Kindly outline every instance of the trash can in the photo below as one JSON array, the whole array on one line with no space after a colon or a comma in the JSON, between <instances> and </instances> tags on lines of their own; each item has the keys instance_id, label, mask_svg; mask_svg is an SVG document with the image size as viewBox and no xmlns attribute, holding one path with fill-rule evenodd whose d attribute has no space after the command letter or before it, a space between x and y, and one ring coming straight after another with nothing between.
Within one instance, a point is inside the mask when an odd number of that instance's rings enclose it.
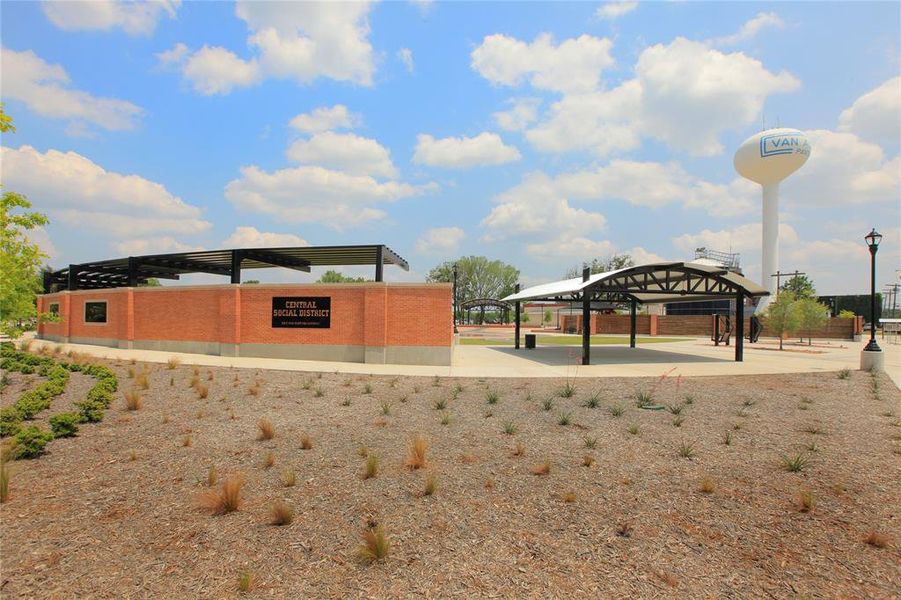
<instances>
[{"instance_id":1,"label":"trash can","mask_svg":"<svg viewBox=\"0 0 901 600\"><path fill-rule=\"evenodd\" d=\"M536 334L525 334L525 345L526 349L536 349Z\"/></svg>"}]
</instances>

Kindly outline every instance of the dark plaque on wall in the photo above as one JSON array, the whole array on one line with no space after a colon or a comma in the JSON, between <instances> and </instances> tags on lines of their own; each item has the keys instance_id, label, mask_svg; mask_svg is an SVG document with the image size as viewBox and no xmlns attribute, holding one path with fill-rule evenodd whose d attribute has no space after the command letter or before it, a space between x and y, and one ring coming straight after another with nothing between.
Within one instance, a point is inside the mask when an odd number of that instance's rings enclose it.
<instances>
[{"instance_id":1,"label":"dark plaque on wall","mask_svg":"<svg viewBox=\"0 0 901 600\"><path fill-rule=\"evenodd\" d=\"M272 297L272 328L330 328L330 297Z\"/></svg>"}]
</instances>

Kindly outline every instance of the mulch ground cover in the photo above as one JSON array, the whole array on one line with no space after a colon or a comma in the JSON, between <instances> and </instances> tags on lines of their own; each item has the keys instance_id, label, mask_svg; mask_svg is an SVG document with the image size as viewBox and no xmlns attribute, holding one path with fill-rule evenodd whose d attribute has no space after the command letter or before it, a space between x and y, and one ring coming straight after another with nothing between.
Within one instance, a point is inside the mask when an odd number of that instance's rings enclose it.
<instances>
[{"instance_id":1,"label":"mulch ground cover","mask_svg":"<svg viewBox=\"0 0 901 600\"><path fill-rule=\"evenodd\" d=\"M241 576L251 581L248 597L567 597L816 597L893 598L901 590L901 394L886 376L853 371L843 380L837 373L703 378L479 379L362 376L119 363L111 364L120 379L119 391L102 423L82 425L77 437L52 441L41 458L11 463L10 499L0 506L3 597L120 597L213 598L238 596ZM199 497L233 476L243 478L240 510L217 516L199 507ZM356 554L365 531L381 526L391 543L387 558L369 563ZM127 411L123 395L135 383L129 372L149 372L142 409ZM62 411L89 385L76 377L44 416ZM410 445L419 436L426 442L426 466L416 470L406 466ZM270 507L279 500L294 509L292 524L270 525ZM364 465L371 454L379 458L378 475L364 480ZM275 437L260 441L259 420L272 422ZM645 410L636 405L641 392L663 410ZM14 373L5 393L26 385ZM429 476L436 482L433 495L423 494ZM211 468L218 482L208 486ZM814 504L805 512L802 497Z\"/></svg>"}]
</instances>

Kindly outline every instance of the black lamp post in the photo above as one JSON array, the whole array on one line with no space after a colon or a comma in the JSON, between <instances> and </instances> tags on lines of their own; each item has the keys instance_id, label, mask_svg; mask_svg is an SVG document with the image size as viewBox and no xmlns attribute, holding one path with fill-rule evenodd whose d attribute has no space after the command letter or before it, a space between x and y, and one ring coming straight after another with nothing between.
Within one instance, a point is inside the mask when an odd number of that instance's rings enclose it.
<instances>
[{"instance_id":1,"label":"black lamp post","mask_svg":"<svg viewBox=\"0 0 901 600\"><path fill-rule=\"evenodd\" d=\"M453 288L452 292L453 298L453 331L455 334L458 333L457 324L457 282L458 268L456 262L453 266Z\"/></svg>"},{"instance_id":2,"label":"black lamp post","mask_svg":"<svg viewBox=\"0 0 901 600\"><path fill-rule=\"evenodd\" d=\"M870 233L865 236L871 257L871 331L870 340L864 350L871 352L880 352L881 350L876 341L876 307L875 284L876 278L875 274L876 270L876 255L882 236L873 228Z\"/></svg>"}]
</instances>

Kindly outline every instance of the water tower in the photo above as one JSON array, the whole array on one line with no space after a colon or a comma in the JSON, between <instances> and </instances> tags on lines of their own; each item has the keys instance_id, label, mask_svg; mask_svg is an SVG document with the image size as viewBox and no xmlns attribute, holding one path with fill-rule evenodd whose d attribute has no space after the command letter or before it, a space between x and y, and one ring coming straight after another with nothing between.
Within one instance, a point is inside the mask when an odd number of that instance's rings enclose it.
<instances>
[{"instance_id":1,"label":"water tower","mask_svg":"<svg viewBox=\"0 0 901 600\"><path fill-rule=\"evenodd\" d=\"M748 138L739 148L734 157L734 167L741 176L762 185L762 241L761 282L771 295L762 299L758 306L758 311L762 311L776 295L776 278L770 276L779 269L778 250L778 199L779 183L805 164L810 154L810 145L805 134L799 130L784 128L764 130Z\"/></svg>"}]
</instances>

